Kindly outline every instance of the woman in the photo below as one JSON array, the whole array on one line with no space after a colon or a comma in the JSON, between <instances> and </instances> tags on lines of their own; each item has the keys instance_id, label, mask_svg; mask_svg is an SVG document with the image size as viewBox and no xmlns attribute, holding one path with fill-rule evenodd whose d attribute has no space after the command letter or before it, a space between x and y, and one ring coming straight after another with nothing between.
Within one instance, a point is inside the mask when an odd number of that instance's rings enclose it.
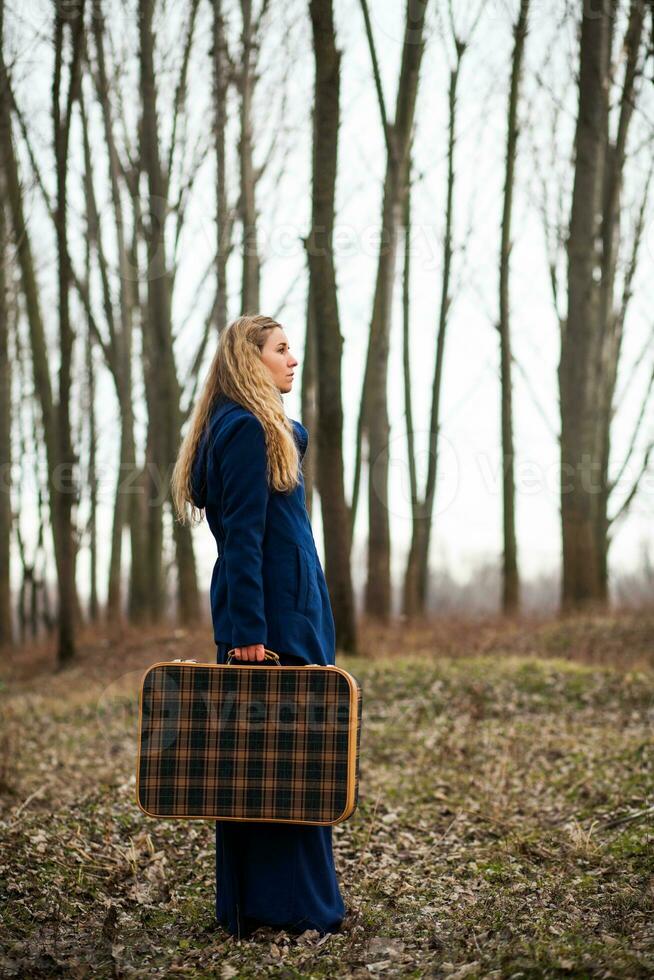
<instances>
[{"instance_id":1,"label":"woman","mask_svg":"<svg viewBox=\"0 0 654 980\"><path fill-rule=\"evenodd\" d=\"M231 648L236 661L263 661L265 647L279 654L282 665L335 664L335 632L331 605L306 506L301 463L309 440L306 428L286 416L281 395L291 391L296 361L280 323L261 315L243 315L223 330L204 386L197 403L173 473L173 498L180 521L187 521L186 505L191 504L191 524L203 509L219 550L210 585L211 610L218 663L224 663ZM315 928L321 935L338 930L345 912L333 862L332 827L268 822L216 821L216 918L231 933L241 938L263 925L299 932Z\"/></svg>"}]
</instances>

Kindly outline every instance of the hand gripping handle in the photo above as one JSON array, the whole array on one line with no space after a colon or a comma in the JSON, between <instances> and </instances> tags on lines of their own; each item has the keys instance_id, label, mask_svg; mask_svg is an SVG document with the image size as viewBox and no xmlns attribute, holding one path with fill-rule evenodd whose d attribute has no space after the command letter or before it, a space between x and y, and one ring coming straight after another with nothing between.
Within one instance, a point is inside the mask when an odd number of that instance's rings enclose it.
<instances>
[{"instance_id":1,"label":"hand gripping handle","mask_svg":"<svg viewBox=\"0 0 654 980\"><path fill-rule=\"evenodd\" d=\"M273 651L268 650L268 648L264 647L264 660L273 660L276 664L281 666L279 655ZM229 664L233 658L233 653L231 652L237 648L231 648L227 655L227 663ZM248 663L252 663L254 661L247 661Z\"/></svg>"}]
</instances>

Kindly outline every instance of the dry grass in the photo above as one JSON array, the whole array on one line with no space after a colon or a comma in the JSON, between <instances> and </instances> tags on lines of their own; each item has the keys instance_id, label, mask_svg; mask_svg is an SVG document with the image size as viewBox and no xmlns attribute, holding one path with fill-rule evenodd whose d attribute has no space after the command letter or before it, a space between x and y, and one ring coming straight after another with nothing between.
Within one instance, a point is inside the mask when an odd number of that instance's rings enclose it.
<instances>
[{"instance_id":1,"label":"dry grass","mask_svg":"<svg viewBox=\"0 0 654 980\"><path fill-rule=\"evenodd\" d=\"M448 620L408 631L362 626L362 656L338 660L360 678L364 693L360 805L353 818L333 829L337 864L349 913L342 932L320 940L308 933L298 939L273 930L238 944L213 921L213 824L201 821L157 821L146 818L134 803L136 695L142 670L155 660L189 656L212 659L206 631L157 630L85 636L77 663L53 673L51 649L36 647L19 651L3 667L0 792L2 976L197 977L337 977L645 977L654 974L654 862L652 844L654 677L652 658L653 615L632 614L522 622Z\"/></svg>"}]
</instances>

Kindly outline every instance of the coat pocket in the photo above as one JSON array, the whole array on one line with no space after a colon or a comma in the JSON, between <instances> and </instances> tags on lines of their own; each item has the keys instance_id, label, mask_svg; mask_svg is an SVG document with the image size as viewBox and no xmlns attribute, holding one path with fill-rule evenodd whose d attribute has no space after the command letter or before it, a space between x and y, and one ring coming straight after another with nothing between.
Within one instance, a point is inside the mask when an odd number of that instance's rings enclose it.
<instances>
[{"instance_id":1,"label":"coat pocket","mask_svg":"<svg viewBox=\"0 0 654 980\"><path fill-rule=\"evenodd\" d=\"M297 592L297 610L300 612L306 612L308 603L309 583L309 576L308 559L304 551L297 543L295 547L297 567L297 581L298 585Z\"/></svg>"},{"instance_id":2,"label":"coat pocket","mask_svg":"<svg viewBox=\"0 0 654 980\"><path fill-rule=\"evenodd\" d=\"M280 612L285 611L303 612L306 607L308 588L307 557L295 541L278 543L269 560L264 562L264 589L271 607Z\"/></svg>"},{"instance_id":3,"label":"coat pocket","mask_svg":"<svg viewBox=\"0 0 654 980\"><path fill-rule=\"evenodd\" d=\"M318 568L315 557L301 545L296 545L298 554L299 569L298 610L306 615L313 615L321 605L321 598L318 583Z\"/></svg>"}]
</instances>

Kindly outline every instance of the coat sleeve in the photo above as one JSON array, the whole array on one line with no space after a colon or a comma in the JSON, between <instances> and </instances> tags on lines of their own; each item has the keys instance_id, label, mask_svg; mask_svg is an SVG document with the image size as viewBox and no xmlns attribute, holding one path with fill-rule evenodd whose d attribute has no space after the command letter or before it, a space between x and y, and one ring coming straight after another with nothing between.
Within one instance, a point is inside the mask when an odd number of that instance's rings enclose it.
<instances>
[{"instance_id":1,"label":"coat sleeve","mask_svg":"<svg viewBox=\"0 0 654 980\"><path fill-rule=\"evenodd\" d=\"M257 418L250 415L237 419L221 454L220 465L222 480L222 509L224 536L223 558L226 564L227 598L232 631L232 646L237 647L268 643L262 570L263 544L267 509L270 493L267 480L267 454L263 427Z\"/></svg>"}]
</instances>

